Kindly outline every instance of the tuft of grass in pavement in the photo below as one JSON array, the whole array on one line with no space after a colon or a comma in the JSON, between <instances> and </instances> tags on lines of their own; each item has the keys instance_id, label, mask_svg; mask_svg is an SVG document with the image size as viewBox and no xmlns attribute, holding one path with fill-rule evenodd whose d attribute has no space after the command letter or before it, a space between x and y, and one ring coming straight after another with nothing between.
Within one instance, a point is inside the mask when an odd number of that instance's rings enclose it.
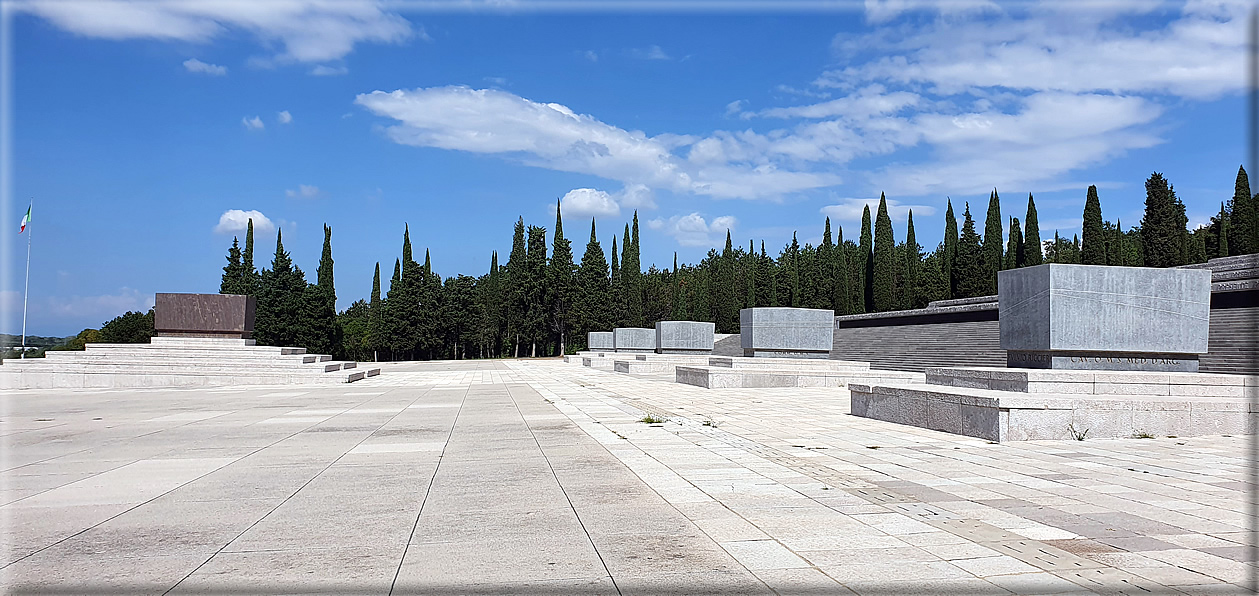
<instances>
[{"instance_id":1,"label":"tuft of grass in pavement","mask_svg":"<svg viewBox=\"0 0 1259 596\"><path fill-rule=\"evenodd\" d=\"M1080 441L1084 441L1090 429L1085 429L1082 431L1077 431L1072 423L1068 425L1068 430L1073 439Z\"/></svg>"},{"instance_id":2,"label":"tuft of grass in pavement","mask_svg":"<svg viewBox=\"0 0 1259 596\"><path fill-rule=\"evenodd\" d=\"M1139 439L1155 439L1156 436L1145 431L1136 431L1132 434L1132 438Z\"/></svg>"},{"instance_id":3,"label":"tuft of grass in pavement","mask_svg":"<svg viewBox=\"0 0 1259 596\"><path fill-rule=\"evenodd\" d=\"M638 421L643 423L652 424L661 424L667 421L666 420L655 416L651 414L648 414Z\"/></svg>"}]
</instances>

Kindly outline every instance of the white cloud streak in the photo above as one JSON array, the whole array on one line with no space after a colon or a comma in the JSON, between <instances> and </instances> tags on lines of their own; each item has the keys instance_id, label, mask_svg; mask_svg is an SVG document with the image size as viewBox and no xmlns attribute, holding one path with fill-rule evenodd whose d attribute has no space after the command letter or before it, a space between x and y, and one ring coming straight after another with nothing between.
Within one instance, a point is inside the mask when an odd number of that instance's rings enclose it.
<instances>
[{"instance_id":1,"label":"white cloud streak","mask_svg":"<svg viewBox=\"0 0 1259 596\"><path fill-rule=\"evenodd\" d=\"M208 74L214 76L226 76L228 67L203 62L195 58L191 58L183 62L185 69L190 72Z\"/></svg>"},{"instance_id":2,"label":"white cloud streak","mask_svg":"<svg viewBox=\"0 0 1259 596\"><path fill-rule=\"evenodd\" d=\"M67 31L87 37L116 40L133 39L151 39L203 43L241 31L251 34L264 46L280 45L284 49L271 58L278 62L321 62L343 58L360 42L397 43L417 35L408 21L399 15L382 9L380 3L369 0L272 0L261 2L237 1L70 0L26 0L11 3L12 9L36 15ZM421 29L417 36L427 38Z\"/></svg>"},{"instance_id":3,"label":"white cloud streak","mask_svg":"<svg viewBox=\"0 0 1259 596\"><path fill-rule=\"evenodd\" d=\"M289 189L285 191L287 197L292 198L314 198L320 195L320 190L317 186L301 184L297 190Z\"/></svg>"},{"instance_id":4,"label":"white cloud streak","mask_svg":"<svg viewBox=\"0 0 1259 596\"><path fill-rule=\"evenodd\" d=\"M253 116L252 118L248 117L242 117L242 125L251 130L261 130L265 128L265 123L257 116Z\"/></svg>"},{"instance_id":5,"label":"white cloud streak","mask_svg":"<svg viewBox=\"0 0 1259 596\"><path fill-rule=\"evenodd\" d=\"M277 117L277 121L281 124L288 124L292 122L292 115L287 110L278 112Z\"/></svg>"},{"instance_id":6,"label":"white cloud streak","mask_svg":"<svg viewBox=\"0 0 1259 596\"><path fill-rule=\"evenodd\" d=\"M686 215L676 215L666 219L658 218L647 221L647 225L650 229L660 231L667 235L674 237L680 246L711 246L728 230L733 230L737 224L736 217L727 215L714 218L711 222L707 222L697 211Z\"/></svg>"},{"instance_id":7,"label":"white cloud streak","mask_svg":"<svg viewBox=\"0 0 1259 596\"><path fill-rule=\"evenodd\" d=\"M253 220L255 232L265 232L275 229L275 224L263 214L256 210L246 210L232 209L226 211L221 215L218 224L214 227L214 232L222 234L229 234L247 230L249 219Z\"/></svg>"}]
</instances>

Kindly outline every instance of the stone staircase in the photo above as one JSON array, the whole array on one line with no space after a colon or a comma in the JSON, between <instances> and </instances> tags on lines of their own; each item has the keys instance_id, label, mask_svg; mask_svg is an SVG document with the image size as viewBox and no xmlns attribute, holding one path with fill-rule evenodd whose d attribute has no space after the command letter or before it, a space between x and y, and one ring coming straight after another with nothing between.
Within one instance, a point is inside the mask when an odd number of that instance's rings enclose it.
<instances>
[{"instance_id":1,"label":"stone staircase","mask_svg":"<svg viewBox=\"0 0 1259 596\"><path fill-rule=\"evenodd\" d=\"M949 366L972 367L1005 367L1007 354L1000 347L1000 329L998 320L986 321L963 321L934 324L869 327L836 327L834 335L835 339L830 358L869 362L873 368L904 371L923 372L928 368Z\"/></svg>"},{"instance_id":2,"label":"stone staircase","mask_svg":"<svg viewBox=\"0 0 1259 596\"><path fill-rule=\"evenodd\" d=\"M153 337L150 344L88 344L85 351L48 351L45 358L6 360L0 368L0 389L166 387L184 386L337 384L357 381L381 373L378 367L359 367L357 362L334 361L329 355L307 354L305 348L256 346L254 340L211 338Z\"/></svg>"}]
</instances>

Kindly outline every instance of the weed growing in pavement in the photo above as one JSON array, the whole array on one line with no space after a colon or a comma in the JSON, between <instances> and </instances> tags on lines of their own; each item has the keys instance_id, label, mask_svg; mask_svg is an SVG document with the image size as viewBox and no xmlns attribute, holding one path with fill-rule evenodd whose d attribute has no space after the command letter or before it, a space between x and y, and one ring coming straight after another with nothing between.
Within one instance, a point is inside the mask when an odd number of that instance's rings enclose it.
<instances>
[{"instance_id":1,"label":"weed growing in pavement","mask_svg":"<svg viewBox=\"0 0 1259 596\"><path fill-rule=\"evenodd\" d=\"M661 424L667 421L664 419L657 417L652 414L648 414L638 421L643 423L652 424Z\"/></svg>"},{"instance_id":2,"label":"weed growing in pavement","mask_svg":"<svg viewBox=\"0 0 1259 596\"><path fill-rule=\"evenodd\" d=\"M1084 441L1090 429L1086 429L1082 431L1077 431L1072 423L1068 425L1068 430L1072 438L1078 441Z\"/></svg>"}]
</instances>

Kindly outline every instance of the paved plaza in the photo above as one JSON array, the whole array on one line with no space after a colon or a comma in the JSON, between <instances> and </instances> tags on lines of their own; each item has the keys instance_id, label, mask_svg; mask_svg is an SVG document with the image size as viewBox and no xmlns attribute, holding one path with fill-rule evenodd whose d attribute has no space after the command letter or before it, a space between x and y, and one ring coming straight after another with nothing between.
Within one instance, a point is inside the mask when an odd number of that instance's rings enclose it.
<instances>
[{"instance_id":1,"label":"paved plaza","mask_svg":"<svg viewBox=\"0 0 1259 596\"><path fill-rule=\"evenodd\" d=\"M983 440L850 416L846 389L707 389L674 383L671 375L627 375L548 360L384 364L381 376L345 385L200 389L30 390L0 395L0 520L4 533L0 578L8 593L211 594L1012 594L1244 594L1251 577L1247 436L990 443Z\"/></svg>"}]
</instances>

